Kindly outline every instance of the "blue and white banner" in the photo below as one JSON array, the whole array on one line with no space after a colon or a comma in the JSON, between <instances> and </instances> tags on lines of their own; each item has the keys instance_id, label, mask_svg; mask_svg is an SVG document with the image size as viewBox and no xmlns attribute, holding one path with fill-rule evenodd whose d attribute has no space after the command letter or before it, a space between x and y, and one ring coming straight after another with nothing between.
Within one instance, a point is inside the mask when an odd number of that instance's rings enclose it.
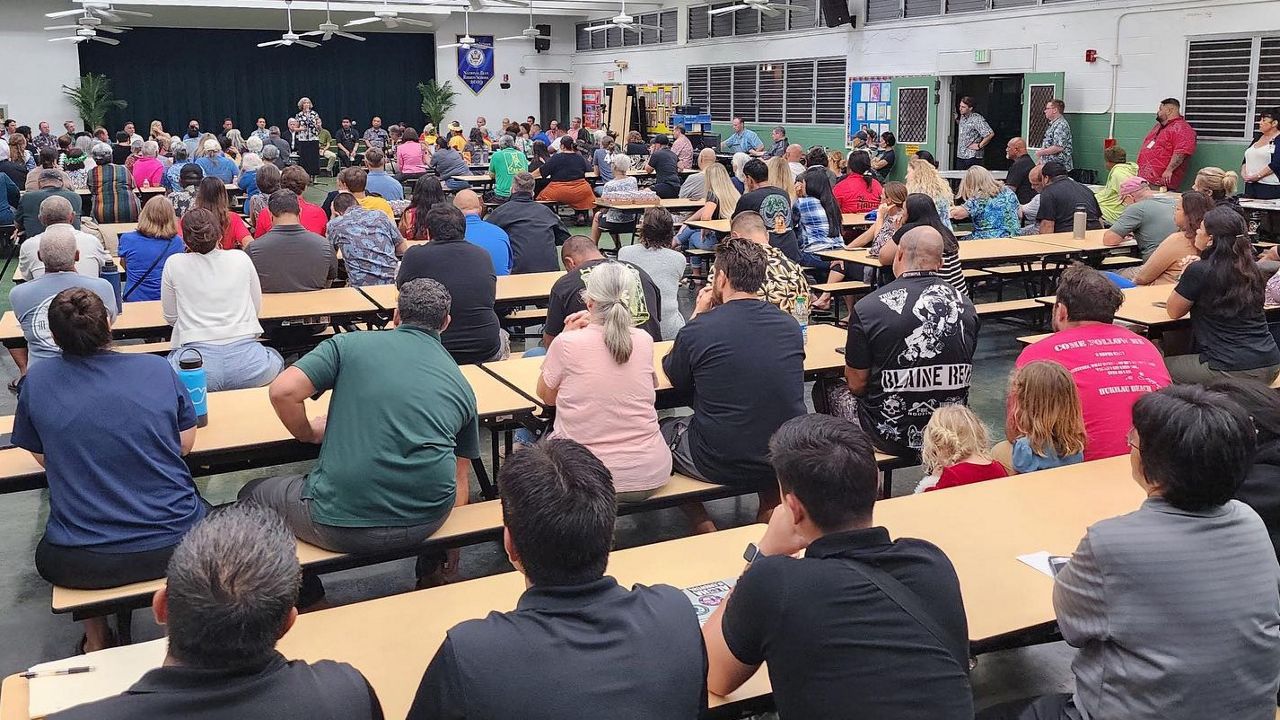
<instances>
[{"instance_id":1,"label":"blue and white banner","mask_svg":"<svg viewBox=\"0 0 1280 720\"><path fill-rule=\"evenodd\" d=\"M478 94L494 77L494 36L485 36L477 35L472 37L481 45L488 47L472 46L468 48L464 47L457 48L458 76L474 93Z\"/></svg>"}]
</instances>

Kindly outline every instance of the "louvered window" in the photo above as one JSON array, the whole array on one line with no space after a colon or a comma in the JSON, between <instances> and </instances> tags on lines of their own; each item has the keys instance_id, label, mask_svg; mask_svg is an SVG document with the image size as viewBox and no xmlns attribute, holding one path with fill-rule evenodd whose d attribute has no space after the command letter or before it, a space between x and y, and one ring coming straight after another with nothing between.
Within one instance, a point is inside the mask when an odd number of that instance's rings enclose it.
<instances>
[{"instance_id":1,"label":"louvered window","mask_svg":"<svg viewBox=\"0 0 1280 720\"><path fill-rule=\"evenodd\" d=\"M940 0L905 0L905 17L910 18L933 16L941 14L941 4Z\"/></svg>"},{"instance_id":2,"label":"louvered window","mask_svg":"<svg viewBox=\"0 0 1280 720\"><path fill-rule=\"evenodd\" d=\"M788 123L813 123L813 100L815 96L813 87L814 77L814 62L792 62L786 64L786 85L785 90L787 103L785 116Z\"/></svg>"},{"instance_id":3,"label":"louvered window","mask_svg":"<svg viewBox=\"0 0 1280 720\"><path fill-rule=\"evenodd\" d=\"M843 59L819 60L816 65L817 69L815 104L815 122L819 124L840 124L846 121L846 93L848 82L846 74L846 61Z\"/></svg>"},{"instance_id":4,"label":"louvered window","mask_svg":"<svg viewBox=\"0 0 1280 720\"><path fill-rule=\"evenodd\" d=\"M1280 105L1280 37L1263 37L1261 41L1257 75L1254 119L1258 111L1274 108Z\"/></svg>"},{"instance_id":5,"label":"louvered window","mask_svg":"<svg viewBox=\"0 0 1280 720\"><path fill-rule=\"evenodd\" d=\"M732 37L734 26L734 12L722 12L710 16L711 28L711 38L717 38ZM711 5L711 10L729 7L735 3L729 2L723 2Z\"/></svg>"},{"instance_id":6,"label":"louvered window","mask_svg":"<svg viewBox=\"0 0 1280 720\"><path fill-rule=\"evenodd\" d=\"M606 48L617 48L622 46L622 36L624 32L620 27L614 26L603 32L606 36Z\"/></svg>"},{"instance_id":7,"label":"louvered window","mask_svg":"<svg viewBox=\"0 0 1280 720\"><path fill-rule=\"evenodd\" d=\"M756 83L757 65L735 65L733 69L733 115L740 117L746 122L755 122L757 118L757 88Z\"/></svg>"},{"instance_id":8,"label":"louvered window","mask_svg":"<svg viewBox=\"0 0 1280 720\"><path fill-rule=\"evenodd\" d=\"M591 37L591 49L594 50L605 49L606 45L606 35L609 30L603 30L590 33Z\"/></svg>"},{"instance_id":9,"label":"louvered window","mask_svg":"<svg viewBox=\"0 0 1280 720\"><path fill-rule=\"evenodd\" d=\"M867 0L866 11L866 20L868 24L877 22L881 22L897 20L901 18L901 0Z\"/></svg>"},{"instance_id":10,"label":"louvered window","mask_svg":"<svg viewBox=\"0 0 1280 720\"><path fill-rule=\"evenodd\" d=\"M1036 0L992 0L992 9L1002 9L1034 5L1038 4Z\"/></svg>"},{"instance_id":11,"label":"louvered window","mask_svg":"<svg viewBox=\"0 0 1280 720\"><path fill-rule=\"evenodd\" d=\"M1187 120L1196 129L1200 139L1236 139L1248 136L1252 118L1249 104L1250 82L1255 66L1257 38L1224 40L1192 40L1189 44L1186 80L1186 93L1183 110Z\"/></svg>"},{"instance_id":12,"label":"louvered window","mask_svg":"<svg viewBox=\"0 0 1280 720\"><path fill-rule=\"evenodd\" d=\"M765 33L783 31L787 29L788 17L788 13L784 12L780 12L773 16L762 12L760 15L760 31Z\"/></svg>"},{"instance_id":13,"label":"louvered window","mask_svg":"<svg viewBox=\"0 0 1280 720\"><path fill-rule=\"evenodd\" d=\"M688 67L686 77L686 86L688 94L688 104L698 107L705 112L709 106L708 78L709 72L709 67Z\"/></svg>"},{"instance_id":14,"label":"louvered window","mask_svg":"<svg viewBox=\"0 0 1280 720\"><path fill-rule=\"evenodd\" d=\"M709 109L714 122L723 122L740 115L747 123L781 124L788 123L843 125L845 120L847 74L845 57L783 63L775 62L689 68L686 76L690 103Z\"/></svg>"},{"instance_id":15,"label":"louvered window","mask_svg":"<svg viewBox=\"0 0 1280 720\"><path fill-rule=\"evenodd\" d=\"M733 13L734 19L734 35L742 35L757 34L760 29L760 12L752 9L741 9Z\"/></svg>"},{"instance_id":16,"label":"louvered window","mask_svg":"<svg viewBox=\"0 0 1280 720\"><path fill-rule=\"evenodd\" d=\"M810 29L816 27L817 22L817 10L820 0L788 0L788 4L793 6L789 14L790 29L795 30Z\"/></svg>"},{"instance_id":17,"label":"louvered window","mask_svg":"<svg viewBox=\"0 0 1280 720\"><path fill-rule=\"evenodd\" d=\"M758 104L758 121L764 123L782 123L784 116L784 84L785 66L780 63L766 63L759 66Z\"/></svg>"},{"instance_id":18,"label":"louvered window","mask_svg":"<svg viewBox=\"0 0 1280 720\"><path fill-rule=\"evenodd\" d=\"M643 31L638 32L626 31L622 31L622 44L628 47L640 45ZM641 24L645 24L646 16L637 16L637 22Z\"/></svg>"},{"instance_id":19,"label":"louvered window","mask_svg":"<svg viewBox=\"0 0 1280 720\"><path fill-rule=\"evenodd\" d=\"M677 20L678 22L677 10L672 9L661 12L659 16L659 25L662 29L660 38L658 42L663 43L674 43L677 39Z\"/></svg>"},{"instance_id":20,"label":"louvered window","mask_svg":"<svg viewBox=\"0 0 1280 720\"><path fill-rule=\"evenodd\" d=\"M946 13L950 14L955 13L971 12L984 10L988 9L988 0L946 0Z\"/></svg>"},{"instance_id":21,"label":"louvered window","mask_svg":"<svg viewBox=\"0 0 1280 720\"><path fill-rule=\"evenodd\" d=\"M708 13L710 6L702 5L697 6L690 6L688 9L688 40L700 40L709 38L710 20Z\"/></svg>"},{"instance_id":22,"label":"louvered window","mask_svg":"<svg viewBox=\"0 0 1280 720\"><path fill-rule=\"evenodd\" d=\"M710 113L714 122L726 122L732 119L732 66L717 66L710 69Z\"/></svg>"},{"instance_id":23,"label":"louvered window","mask_svg":"<svg viewBox=\"0 0 1280 720\"><path fill-rule=\"evenodd\" d=\"M591 46L590 34L586 30L590 23L579 23L575 25L576 35L576 51L582 51L589 50Z\"/></svg>"}]
</instances>

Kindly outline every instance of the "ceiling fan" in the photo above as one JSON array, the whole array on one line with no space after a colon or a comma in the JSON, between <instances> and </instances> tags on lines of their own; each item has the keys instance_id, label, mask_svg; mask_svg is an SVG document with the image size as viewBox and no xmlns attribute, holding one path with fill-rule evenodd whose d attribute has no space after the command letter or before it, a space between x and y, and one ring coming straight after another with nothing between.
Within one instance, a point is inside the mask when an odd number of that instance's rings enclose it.
<instances>
[{"instance_id":1,"label":"ceiling fan","mask_svg":"<svg viewBox=\"0 0 1280 720\"><path fill-rule=\"evenodd\" d=\"M425 20L401 16L397 11L389 9L387 0L383 0L383 8L375 11L372 16L358 19L345 23L346 28L373 23L381 21L388 28L395 28L402 24L428 28L433 27L433 23Z\"/></svg>"},{"instance_id":2,"label":"ceiling fan","mask_svg":"<svg viewBox=\"0 0 1280 720\"><path fill-rule=\"evenodd\" d=\"M91 27L82 27L77 29L75 35L50 39L49 42L70 41L78 44L88 41L93 41L100 42L111 45L118 45L120 41L113 38L98 36L96 30Z\"/></svg>"},{"instance_id":3,"label":"ceiling fan","mask_svg":"<svg viewBox=\"0 0 1280 720\"><path fill-rule=\"evenodd\" d=\"M46 17L51 18L69 17L83 12L87 15L93 15L114 22L120 22L123 15L152 18L152 14L140 11L116 9L112 7L112 3L102 0L77 0L82 3L82 8L69 10L46 13Z\"/></svg>"},{"instance_id":4,"label":"ceiling fan","mask_svg":"<svg viewBox=\"0 0 1280 720\"><path fill-rule=\"evenodd\" d=\"M117 27L105 25L102 19L86 12L84 16L77 18L76 24L72 25L66 25L48 26L43 29L48 31L63 30L79 30L83 28L93 29L99 31L103 31L115 34L119 34L132 29L127 27Z\"/></svg>"},{"instance_id":5,"label":"ceiling fan","mask_svg":"<svg viewBox=\"0 0 1280 720\"><path fill-rule=\"evenodd\" d=\"M633 31L638 33L642 30L661 31L660 26L646 25L638 23L635 18L627 14L625 8L625 0L622 0L621 5L620 14L609 19L607 23L586 28L586 32L595 32L616 27L625 30Z\"/></svg>"},{"instance_id":6,"label":"ceiling fan","mask_svg":"<svg viewBox=\"0 0 1280 720\"><path fill-rule=\"evenodd\" d=\"M365 41L364 37L350 33L345 32L340 30L338 25L332 22L330 13L329 0L326 0L325 4L326 12L326 20L318 26L318 30L302 33L302 37L322 35L322 41L329 41L334 35L358 41Z\"/></svg>"},{"instance_id":7,"label":"ceiling fan","mask_svg":"<svg viewBox=\"0 0 1280 720\"><path fill-rule=\"evenodd\" d=\"M473 48L484 49L491 49L491 45L480 43L470 35L469 28L469 21L470 9L465 10L464 27L464 36L455 43L446 44L438 46L440 49L453 48L458 48L469 49Z\"/></svg>"},{"instance_id":8,"label":"ceiling fan","mask_svg":"<svg viewBox=\"0 0 1280 720\"><path fill-rule=\"evenodd\" d=\"M551 40L550 36L545 36L541 34L534 23L533 8L532 0L529 1L529 27L521 31L521 35L497 38L497 41L528 40Z\"/></svg>"},{"instance_id":9,"label":"ceiling fan","mask_svg":"<svg viewBox=\"0 0 1280 720\"><path fill-rule=\"evenodd\" d=\"M292 0L285 0L288 23L288 28L287 32L283 33L280 40L270 41L257 44L257 47L263 48L276 46L285 47L290 46L295 44L312 48L318 47L321 45L315 42L301 39L301 36L293 31L291 17L291 8Z\"/></svg>"},{"instance_id":10,"label":"ceiling fan","mask_svg":"<svg viewBox=\"0 0 1280 720\"><path fill-rule=\"evenodd\" d=\"M802 9L798 6L782 3L776 3L771 0L741 0L739 3L710 10L708 14L712 16L743 10L758 10L765 15L771 17L777 17L784 12L788 12L793 9Z\"/></svg>"}]
</instances>

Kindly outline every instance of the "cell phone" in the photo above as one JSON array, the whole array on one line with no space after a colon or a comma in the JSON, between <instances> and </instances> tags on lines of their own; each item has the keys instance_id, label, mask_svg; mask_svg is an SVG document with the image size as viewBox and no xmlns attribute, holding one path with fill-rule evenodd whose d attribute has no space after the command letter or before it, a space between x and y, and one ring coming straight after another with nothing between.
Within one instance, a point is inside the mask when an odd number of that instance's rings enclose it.
<instances>
[{"instance_id":1,"label":"cell phone","mask_svg":"<svg viewBox=\"0 0 1280 720\"><path fill-rule=\"evenodd\" d=\"M1055 578L1060 572L1069 562L1070 558L1066 556L1050 556L1048 559L1049 566Z\"/></svg>"},{"instance_id":2,"label":"cell phone","mask_svg":"<svg viewBox=\"0 0 1280 720\"><path fill-rule=\"evenodd\" d=\"M836 347L835 349L837 353L844 355L847 349L844 347Z\"/></svg>"}]
</instances>

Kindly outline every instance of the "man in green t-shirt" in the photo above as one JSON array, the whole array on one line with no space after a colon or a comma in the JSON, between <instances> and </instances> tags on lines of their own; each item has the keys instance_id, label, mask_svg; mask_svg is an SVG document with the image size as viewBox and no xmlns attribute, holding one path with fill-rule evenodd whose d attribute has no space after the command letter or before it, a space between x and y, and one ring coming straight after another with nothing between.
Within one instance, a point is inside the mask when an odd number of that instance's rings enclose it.
<instances>
[{"instance_id":1,"label":"man in green t-shirt","mask_svg":"<svg viewBox=\"0 0 1280 720\"><path fill-rule=\"evenodd\" d=\"M401 286L393 330L341 333L324 342L279 375L269 388L272 404L281 421L298 441L321 444L319 459L310 474L267 478L246 484L239 496L277 510L300 540L337 552L367 554L393 551L420 544L441 526L453 508L468 503L470 460L479 457L479 430L475 394L439 338L449 322L450 294L438 281L418 278ZM309 397L332 390L327 416L309 418L304 403Z\"/></svg>"},{"instance_id":2,"label":"man in green t-shirt","mask_svg":"<svg viewBox=\"0 0 1280 720\"><path fill-rule=\"evenodd\" d=\"M525 155L514 147L514 138L505 134L498 141L499 149L490 157L489 173L494 179L494 190L486 197L486 201L504 201L510 198L512 182L515 175L528 171L528 160Z\"/></svg>"}]
</instances>

